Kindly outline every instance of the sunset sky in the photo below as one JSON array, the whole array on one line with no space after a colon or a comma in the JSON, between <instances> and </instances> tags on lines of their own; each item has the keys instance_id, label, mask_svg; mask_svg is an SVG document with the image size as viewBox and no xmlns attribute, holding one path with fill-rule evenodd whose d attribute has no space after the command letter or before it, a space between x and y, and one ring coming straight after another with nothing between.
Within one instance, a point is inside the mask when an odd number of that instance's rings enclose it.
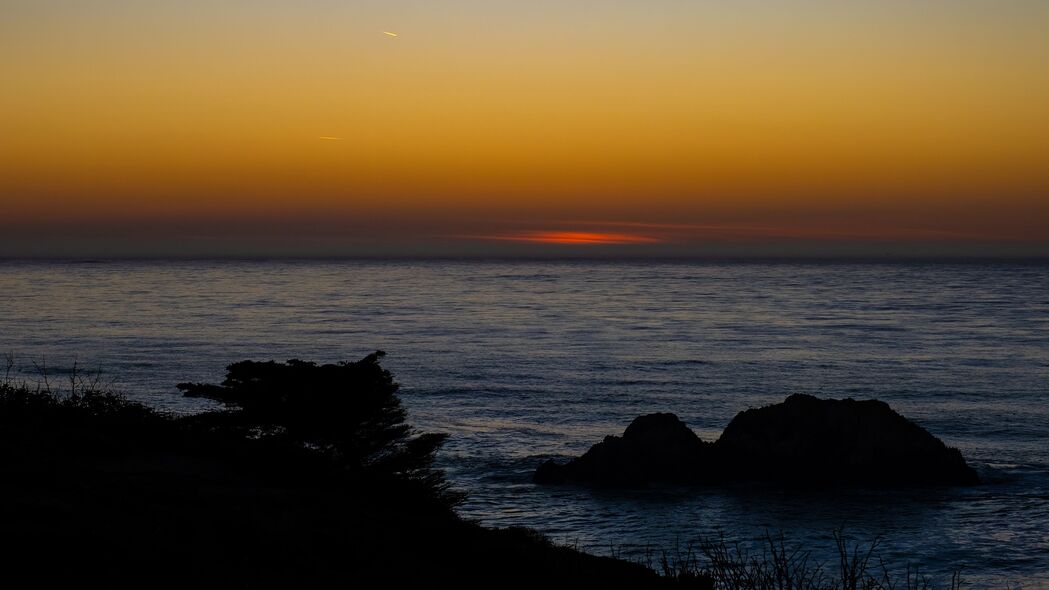
<instances>
[{"instance_id":1,"label":"sunset sky","mask_svg":"<svg viewBox=\"0 0 1049 590\"><path fill-rule=\"evenodd\" d=\"M0 12L0 254L560 254L879 253L1049 254L1049 3L1044 0L721 1L707 0L311 0L51 1L4 0Z\"/></svg>"}]
</instances>

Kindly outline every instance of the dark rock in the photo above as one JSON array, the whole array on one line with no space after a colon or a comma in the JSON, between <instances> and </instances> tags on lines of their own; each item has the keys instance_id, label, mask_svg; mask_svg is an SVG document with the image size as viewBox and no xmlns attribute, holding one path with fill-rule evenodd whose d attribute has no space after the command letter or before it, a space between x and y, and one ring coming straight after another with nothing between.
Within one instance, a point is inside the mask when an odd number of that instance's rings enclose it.
<instances>
[{"instance_id":1,"label":"dark rock","mask_svg":"<svg viewBox=\"0 0 1049 590\"><path fill-rule=\"evenodd\" d=\"M906 419L880 400L820 399L807 395L791 395L783 403L739 413L729 424L716 444L723 474L729 479L785 482L820 485L842 484L880 486L913 485L966 485L980 483L974 470L967 465L957 449L950 448L923 428Z\"/></svg>"},{"instance_id":2,"label":"dark rock","mask_svg":"<svg viewBox=\"0 0 1049 590\"><path fill-rule=\"evenodd\" d=\"M914 485L970 485L980 483L976 472L966 464L958 450L950 448L923 428L909 421L881 401L825 400L806 395L791 395L783 403L738 413L715 444L704 443L673 414L651 414L635 419L621 437L608 436L582 456L563 465L548 460L537 469L533 478L538 484L581 483L609 486L637 486L652 483L700 484L746 482L825 486L832 485L895 486Z\"/></svg>"},{"instance_id":3,"label":"dark rock","mask_svg":"<svg viewBox=\"0 0 1049 590\"><path fill-rule=\"evenodd\" d=\"M638 417L628 427L622 437L608 436L602 442L595 445L582 456L564 465L548 461L539 466L534 476L536 483L586 482L608 486L627 486L642 485L650 482L689 483L702 479L702 464L711 445L700 440L675 414L657 413Z\"/></svg>"}]
</instances>

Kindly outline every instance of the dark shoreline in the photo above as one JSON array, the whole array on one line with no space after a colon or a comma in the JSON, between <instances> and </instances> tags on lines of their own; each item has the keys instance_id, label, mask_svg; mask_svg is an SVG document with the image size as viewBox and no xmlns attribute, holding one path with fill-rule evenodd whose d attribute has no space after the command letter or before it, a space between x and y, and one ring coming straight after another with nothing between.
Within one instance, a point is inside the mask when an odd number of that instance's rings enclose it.
<instances>
[{"instance_id":1,"label":"dark shoreline","mask_svg":"<svg viewBox=\"0 0 1049 590\"><path fill-rule=\"evenodd\" d=\"M110 586L274 588L352 586L520 587L541 585L612 588L774 588L773 579L788 579L801 590L833 590L862 586L874 590L893 587L867 564L871 554L835 535L843 559L839 573L827 576L802 548L789 548L781 537L767 536L766 554L756 560L725 538L673 555L650 555L646 563L596 556L555 544L537 532L523 528L491 529L464 520L455 513L456 493L449 491L440 473L429 470L432 450L419 455L418 467L389 469L380 464L407 465L397 454L433 436L402 429L396 385L378 365L379 352L356 363L318 366L311 363L235 363L222 385L182 384L187 393L226 400L229 410L182 416L165 415L113 394L86 389L60 393L0 383L0 462L7 477L0 487L0 513L10 545L1 556L10 577L28 576L40 585L98 582ZM324 387L338 384L334 404L370 397L380 400L386 427L333 432L352 445L324 450L322 442L303 444L297 432L324 433L330 417L341 425L343 416L332 414ZM400 451L391 446L361 470L348 460L362 432L369 432L365 444L390 431L409 436ZM907 570L907 587L927 587L930 581L914 576ZM288 426L273 430L263 417L276 408L275 419ZM304 379L301 387L289 391L286 376ZM265 399L277 393L276 407Z\"/></svg>"},{"instance_id":2,"label":"dark shoreline","mask_svg":"<svg viewBox=\"0 0 1049 590\"><path fill-rule=\"evenodd\" d=\"M207 427L207 415L171 418L113 396L62 409L49 402L47 393L0 386L0 455L7 483L0 485L0 512L7 541L1 560L8 576L24 575L38 585L97 582L112 586L283 588L365 584L480 587L503 584L508 578L530 584L559 583L613 587L660 587L669 582L643 566L555 546L539 534L525 529L487 529L459 518L449 507L409 486L387 482L344 482L330 476L330 464L295 449L240 440Z\"/></svg>"}]
</instances>

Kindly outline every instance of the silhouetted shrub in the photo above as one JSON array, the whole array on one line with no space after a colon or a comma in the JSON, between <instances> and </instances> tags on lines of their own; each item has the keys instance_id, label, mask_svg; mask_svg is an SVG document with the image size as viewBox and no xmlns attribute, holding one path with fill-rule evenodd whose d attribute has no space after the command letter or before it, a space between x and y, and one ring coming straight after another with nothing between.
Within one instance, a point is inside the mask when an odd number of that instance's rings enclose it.
<instances>
[{"instance_id":1,"label":"silhouetted shrub","mask_svg":"<svg viewBox=\"0 0 1049 590\"><path fill-rule=\"evenodd\" d=\"M328 456L352 479L373 482L392 477L423 488L429 495L446 503L454 503L460 496L450 492L441 472L431 468L436 453L446 438L445 434L419 433L405 422L406 412L396 394L399 387L389 372L379 365L385 353L378 351L358 361L324 365L292 359L285 363L245 361L229 365L226 378L221 385L182 383L177 386L187 396L211 399L229 407L226 427L234 427L261 439L273 438L298 444Z\"/></svg>"}]
</instances>

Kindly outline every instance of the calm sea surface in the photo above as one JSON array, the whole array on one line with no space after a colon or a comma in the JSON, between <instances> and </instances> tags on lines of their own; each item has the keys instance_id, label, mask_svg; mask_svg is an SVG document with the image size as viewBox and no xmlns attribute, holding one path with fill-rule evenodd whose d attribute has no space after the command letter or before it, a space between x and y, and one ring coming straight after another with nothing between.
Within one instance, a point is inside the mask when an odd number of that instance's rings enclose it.
<instances>
[{"instance_id":1,"label":"calm sea surface","mask_svg":"<svg viewBox=\"0 0 1049 590\"><path fill-rule=\"evenodd\" d=\"M0 352L14 353L20 377L34 378L34 360L60 381L73 363L97 369L129 396L166 409L191 412L204 406L178 396L175 382L222 380L225 364L241 359L354 360L376 349L385 349L415 426L452 434L440 461L456 485L471 494L460 513L492 526L524 525L599 554L640 555L646 546L671 550L719 533L747 542L778 530L822 559L830 559L834 528L864 542L882 534L881 556L896 570L915 563L931 574L959 569L975 587L1049 586L1049 264L990 262L613 262L609 261L59 262L0 262ZM797 391L828 397L881 398L962 452L990 483L979 488L948 490L803 492L658 489L619 493L531 485L530 473L544 458L578 455L607 434L619 434L639 413L674 411L706 440L714 440L737 411L778 401Z\"/></svg>"}]
</instances>

